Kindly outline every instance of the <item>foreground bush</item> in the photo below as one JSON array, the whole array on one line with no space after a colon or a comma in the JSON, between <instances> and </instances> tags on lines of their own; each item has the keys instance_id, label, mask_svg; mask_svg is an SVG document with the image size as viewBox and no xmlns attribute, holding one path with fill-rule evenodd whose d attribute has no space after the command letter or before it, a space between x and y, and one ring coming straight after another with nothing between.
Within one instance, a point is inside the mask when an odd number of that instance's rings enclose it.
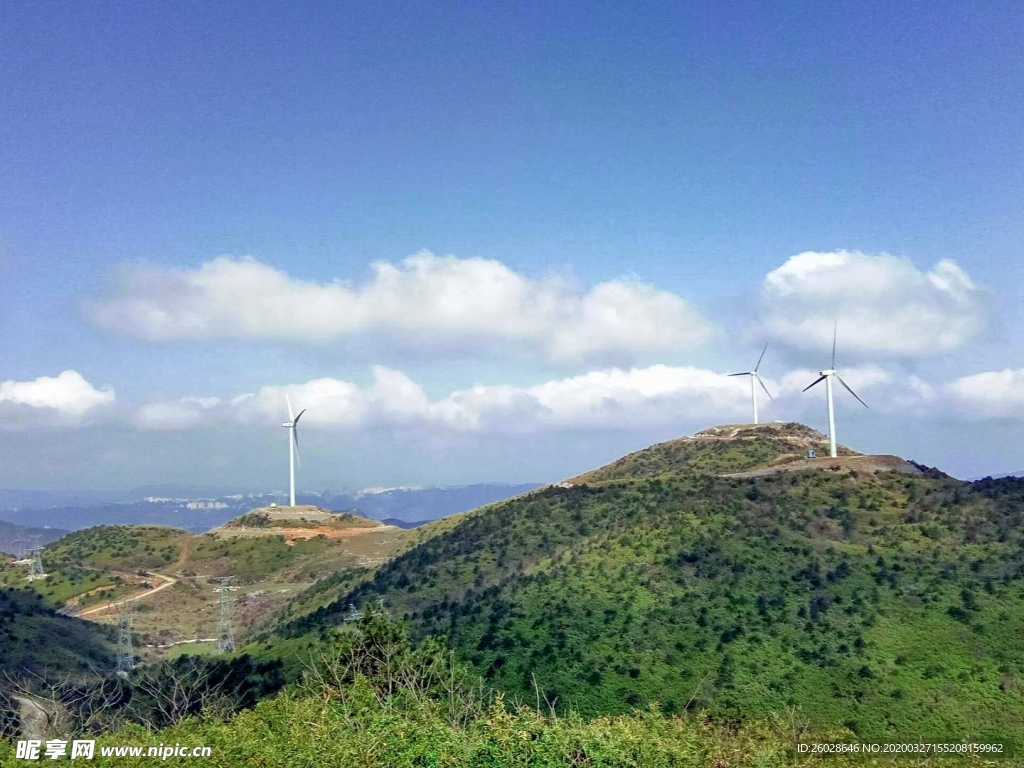
<instances>
[{"instance_id":1,"label":"foreground bush","mask_svg":"<svg viewBox=\"0 0 1024 768\"><path fill-rule=\"evenodd\" d=\"M854 741L849 731L808 733L797 711L765 721L724 724L696 714L667 717L656 709L587 720L574 715L557 718L550 707L541 712L542 691L538 685L536 706L513 705L487 689L455 663L439 643L427 643L413 650L399 627L378 614L365 617L357 632L342 633L325 641L308 664L304 681L225 720L209 712L187 716L154 732L134 722L98 736L95 765L138 764L139 758L101 758L100 747L174 745L211 747L212 757L195 762L213 766L313 766L413 768L553 767L562 766L659 768L747 766L761 768L794 765L927 765L889 760L859 761L855 758L814 759L796 754L795 741ZM14 745L0 741L0 765L16 765ZM942 766L987 764L946 758Z\"/></svg>"}]
</instances>

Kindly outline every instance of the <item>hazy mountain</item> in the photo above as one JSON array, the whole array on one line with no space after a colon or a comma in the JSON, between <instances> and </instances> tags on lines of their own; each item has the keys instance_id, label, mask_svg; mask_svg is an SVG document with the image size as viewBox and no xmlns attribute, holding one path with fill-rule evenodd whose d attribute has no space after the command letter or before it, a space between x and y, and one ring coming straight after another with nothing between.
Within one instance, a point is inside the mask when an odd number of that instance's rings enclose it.
<instances>
[{"instance_id":1,"label":"hazy mountain","mask_svg":"<svg viewBox=\"0 0 1024 768\"><path fill-rule=\"evenodd\" d=\"M26 505L0 510L0 519L20 525L47 526L69 530L76 530L101 525L168 525L196 533L212 529L253 508L288 503L281 494L233 494L217 496L177 495L201 490L182 486L142 486L124 493L133 493L133 500L115 502L94 500L87 503L47 505L60 497L42 491L42 503L32 506L29 491L3 492L22 500ZM537 484L478 484L456 487L405 489L376 489L353 493L330 492L296 494L296 502L336 510L346 510L356 507L367 517L379 520L388 518L406 523L427 521L465 511L536 488Z\"/></svg>"},{"instance_id":2,"label":"hazy mountain","mask_svg":"<svg viewBox=\"0 0 1024 768\"><path fill-rule=\"evenodd\" d=\"M380 520L388 518L405 522L423 522L470 510L536 489L541 484L530 483L514 485L494 484L476 484L466 486L406 489L401 488L362 492L354 496L352 503L368 516Z\"/></svg>"},{"instance_id":3,"label":"hazy mountain","mask_svg":"<svg viewBox=\"0 0 1024 768\"><path fill-rule=\"evenodd\" d=\"M18 555L32 546L44 546L60 538L69 531L53 528L37 528L17 525L0 520L0 551L12 555Z\"/></svg>"},{"instance_id":4,"label":"hazy mountain","mask_svg":"<svg viewBox=\"0 0 1024 768\"><path fill-rule=\"evenodd\" d=\"M798 424L722 427L652 447L576 479L419 529L425 539L339 599L281 628L284 635L300 635L340 621L349 604L366 605L379 599L419 637L445 636L458 655L510 696L531 702L538 690L587 714L622 712L656 703L666 713L694 706L727 718L762 716L794 705L821 728L845 725L864 738L906 740L956 733L971 740L1020 740L1024 729L1014 713L1024 711L1024 655L1019 642L1024 623L1024 481L1012 478L970 484L893 456L862 456L847 450L837 459L806 460L808 446L822 449L826 437Z\"/></svg>"}]
</instances>

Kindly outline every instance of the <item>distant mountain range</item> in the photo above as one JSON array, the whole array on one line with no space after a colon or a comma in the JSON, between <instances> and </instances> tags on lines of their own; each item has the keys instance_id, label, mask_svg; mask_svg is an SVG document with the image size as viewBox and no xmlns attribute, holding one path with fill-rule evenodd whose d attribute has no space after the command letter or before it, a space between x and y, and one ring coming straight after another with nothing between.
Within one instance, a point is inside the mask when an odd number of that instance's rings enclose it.
<instances>
[{"instance_id":1,"label":"distant mountain range","mask_svg":"<svg viewBox=\"0 0 1024 768\"><path fill-rule=\"evenodd\" d=\"M995 480L1011 477L1024 477L1024 470L998 474L982 476L971 478L970 482L975 482L989 478Z\"/></svg>"},{"instance_id":2,"label":"distant mountain range","mask_svg":"<svg viewBox=\"0 0 1024 768\"><path fill-rule=\"evenodd\" d=\"M15 556L20 556L33 546L44 546L60 538L70 531L54 528L41 528L22 526L0 520L0 551Z\"/></svg>"},{"instance_id":3,"label":"distant mountain range","mask_svg":"<svg viewBox=\"0 0 1024 768\"><path fill-rule=\"evenodd\" d=\"M99 525L165 525L181 528L194 533L206 531L254 508L286 503L283 495L275 493L230 494L216 489L163 485L143 486L126 491L46 491L0 490L0 520L22 526L46 526L72 531ZM478 484L454 487L369 489L353 492L297 493L296 502L333 510L356 511L364 516L404 527L409 527L515 496L537 488L539 483L524 484Z\"/></svg>"}]
</instances>

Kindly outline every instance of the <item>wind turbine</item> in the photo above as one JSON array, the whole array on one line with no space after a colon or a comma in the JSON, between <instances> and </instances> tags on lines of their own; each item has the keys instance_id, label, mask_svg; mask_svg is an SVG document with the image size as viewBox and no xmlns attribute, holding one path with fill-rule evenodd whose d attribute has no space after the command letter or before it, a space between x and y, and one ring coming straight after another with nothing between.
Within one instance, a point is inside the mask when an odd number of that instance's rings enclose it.
<instances>
[{"instance_id":1,"label":"wind turbine","mask_svg":"<svg viewBox=\"0 0 1024 768\"><path fill-rule=\"evenodd\" d=\"M865 408L869 406L846 384L835 369L836 337L837 323L834 327L831 368L820 372L820 377L802 391L805 392L824 380L826 384L829 430L830 454L832 458L837 458L837 450L834 411L832 377L836 378L845 389L852 394Z\"/></svg>"},{"instance_id":2,"label":"wind turbine","mask_svg":"<svg viewBox=\"0 0 1024 768\"><path fill-rule=\"evenodd\" d=\"M729 376L750 376L751 392L753 411L753 424L758 424L758 411L755 381L760 384L768 396L771 401L773 399L759 375L758 370L765 353L768 345L764 347L755 367L752 371L729 374Z\"/></svg>"},{"instance_id":3,"label":"wind turbine","mask_svg":"<svg viewBox=\"0 0 1024 768\"><path fill-rule=\"evenodd\" d=\"M306 409L302 409L296 417L294 414L287 393L285 396L290 420L281 425L289 430L289 437L290 449L289 453L290 461L290 507L296 506L295 491L295 466L297 459L301 467L301 462L299 458L297 434L297 424Z\"/></svg>"}]
</instances>

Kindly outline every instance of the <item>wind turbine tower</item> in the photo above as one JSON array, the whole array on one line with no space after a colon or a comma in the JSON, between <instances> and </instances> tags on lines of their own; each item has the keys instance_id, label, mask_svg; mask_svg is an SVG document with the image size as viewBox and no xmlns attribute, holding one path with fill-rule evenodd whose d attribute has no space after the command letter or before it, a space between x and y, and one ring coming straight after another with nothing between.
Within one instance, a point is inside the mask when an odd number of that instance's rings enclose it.
<instances>
[{"instance_id":1,"label":"wind turbine tower","mask_svg":"<svg viewBox=\"0 0 1024 768\"><path fill-rule=\"evenodd\" d=\"M299 457L297 434L297 424L306 409L299 412L298 416L294 415L287 393L285 396L289 415L289 421L282 424L282 427L289 429L289 441L290 447L289 451L290 465L290 507L296 507L295 482L295 470L296 460L301 465Z\"/></svg>"},{"instance_id":2,"label":"wind turbine tower","mask_svg":"<svg viewBox=\"0 0 1024 768\"><path fill-rule=\"evenodd\" d=\"M828 413L830 454L832 458L837 458L837 450L832 381L833 377L867 409L867 404L848 386L835 369L836 339L836 326L834 326L831 369L820 371L820 377L802 391L807 391L822 381L825 381Z\"/></svg>"},{"instance_id":3,"label":"wind turbine tower","mask_svg":"<svg viewBox=\"0 0 1024 768\"><path fill-rule=\"evenodd\" d=\"M752 399L753 417L753 424L758 424L758 413L757 394L755 385L755 381L761 385L770 400L774 400L758 373L759 367L762 361L767 348L767 343L764 347L755 367L752 371L729 374L730 377L739 376L750 376L751 395Z\"/></svg>"}]
</instances>

